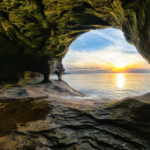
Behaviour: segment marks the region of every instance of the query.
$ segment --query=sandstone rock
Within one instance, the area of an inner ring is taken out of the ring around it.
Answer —
[[[119,102],[115,102],[107,104],[103,104],[97,101],[91,100],[82,100],[83,94],[69,87],[66,83],[54,81],[52,84],[43,84],[29,85],[12,88],[6,88],[0,89],[0,150],[14,150],[18,149],[25,150],[33,149],[38,150],[72,150],[76,149],[87,150],[95,150],[99,149],[108,150],[150,150],[150,109],[149,94],[139,97],[125,99]],[[37,72],[43,74],[46,82],[50,73],[55,72],[60,80],[63,71],[62,60],[68,50],[69,45],[80,35],[93,29],[102,29],[112,27],[122,30],[128,42],[134,45],[143,57],[150,62],[150,16],[149,18],[150,0],[140,0],[81,0],[45,0],[41,1],[31,0],[0,0],[0,82],[15,81],[22,77],[25,71]],[[70,96],[81,97],[75,100]]]
[[[61,0],[45,0],[41,1],[31,0],[1,0],[0,3],[0,73],[0,81],[8,81],[17,80],[26,71],[38,72],[45,75],[45,80],[47,80],[47,76],[52,72],[54,66],[52,65],[53,59],[62,59],[67,52],[70,44],[80,35],[92,29],[102,29],[112,27],[122,30],[128,42],[136,46],[137,49],[144,58],[148,61],[150,61],[150,41],[149,43],[150,35],[150,19],[149,14],[150,4],[149,0],[143,0],[145,1],[137,0],[133,1],[121,0],[66,0],[64,2]]]
[[[37,99],[47,98],[51,95],[56,95],[58,97],[59,95],[66,96],[85,96],[82,93],[75,90],[69,86],[66,82],[62,81],[52,81],[52,83],[44,83],[29,85],[22,86],[16,87],[11,87],[7,88],[5,87],[1,89],[0,90],[0,101],[3,102],[11,100],[32,99],[30,100]]]
[[[149,117],[150,113],[150,102],[148,99],[149,93],[143,96],[132,98],[127,98],[121,101],[104,104],[94,100],[86,100],[82,99],[83,94],[76,92],[63,82],[59,83],[54,81],[53,84],[44,84],[20,87],[20,90],[25,89],[29,96],[24,95],[24,90],[22,97],[17,94],[15,99],[7,98],[4,94],[10,95],[19,91],[19,88],[9,89],[3,91],[3,96],[1,93],[0,112],[0,148],[3,150],[14,150],[18,149],[25,150],[31,149],[54,150],[75,150],[79,149],[84,150],[86,149],[91,150],[95,150],[99,149],[108,150],[146,150],[150,150],[150,121]],[[43,88],[45,92],[54,93],[46,97],[41,98],[40,91],[43,93]],[[80,96],[80,99],[76,100],[72,99],[71,95],[75,96]],[[40,93],[33,93],[38,90]],[[57,86],[60,88],[55,88]]]

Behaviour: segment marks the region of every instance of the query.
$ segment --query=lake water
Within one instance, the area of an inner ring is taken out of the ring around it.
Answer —
[[[70,86],[77,90],[82,92],[88,96],[88,97],[96,99],[102,98],[105,99],[121,99],[125,97],[142,95],[143,94],[150,92],[150,74],[134,73],[114,73],[110,74],[109,73],[105,74],[67,74],[63,76],[63,80],[67,82]]]

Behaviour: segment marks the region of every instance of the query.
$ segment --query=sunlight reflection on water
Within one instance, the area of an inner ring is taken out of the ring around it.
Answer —
[[[105,74],[67,74],[63,76],[64,81],[65,81],[73,88],[84,93],[85,94],[90,97],[94,97],[92,98],[95,99],[95,97],[100,97],[104,99],[121,99],[125,97],[142,95],[143,94],[150,92],[150,74],[134,73],[118,73],[120,74],[114,73],[107,73]],[[55,78],[57,77],[53,76],[54,79],[57,79]]]
[[[116,84],[118,88],[123,88],[126,80],[125,79],[125,75],[122,73],[118,73],[120,74],[116,74]]]

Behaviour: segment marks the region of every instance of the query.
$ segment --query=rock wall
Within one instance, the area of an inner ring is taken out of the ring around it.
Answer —
[[[71,0],[43,0],[39,1],[35,0],[1,0],[0,3],[0,81],[11,81],[18,80],[23,74],[26,71],[38,72],[42,74],[46,77],[51,73],[53,69],[49,62],[54,59],[60,60],[64,57],[68,50],[69,45],[80,35],[92,29],[102,29],[112,27],[122,30],[128,42],[136,46],[137,49],[144,58],[148,61],[150,61],[150,16],[149,18],[150,1],[148,0],[140,1],[142,0]]]

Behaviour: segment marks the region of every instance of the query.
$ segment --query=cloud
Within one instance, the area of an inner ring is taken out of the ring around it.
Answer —
[[[141,56],[137,51],[134,46],[132,46],[128,43],[126,42],[124,37],[122,31],[115,29],[110,28],[112,29],[98,30],[94,30],[85,34],[77,39],[73,44],[73,46],[70,46],[70,49],[63,61],[65,68],[66,68],[71,71],[82,72],[88,71],[89,72],[93,71],[102,72],[110,72],[111,69],[117,64],[125,64],[125,65],[129,71],[129,68],[133,67],[135,71],[139,71],[135,69],[148,69],[150,68],[148,64]],[[99,41],[104,41],[104,44],[101,46],[95,46],[95,44]],[[95,43],[90,45],[91,40],[91,37],[94,38],[92,41],[96,41]],[[90,36],[93,35],[95,36]],[[88,47],[89,44],[90,46]],[[71,68],[73,69],[68,69]]]
[[[109,29],[97,30],[93,30],[82,35],[71,44],[70,49],[72,49],[78,51],[89,51],[98,50],[98,51],[108,46],[121,46],[125,48],[121,50],[124,52],[127,53],[137,53],[137,51],[134,46],[130,45],[125,39],[122,31],[118,30],[119,29],[107,28]]]
[[[114,31],[117,33],[115,34],[113,34],[113,33],[109,31],[109,29],[105,30],[106,31],[108,32],[104,32],[100,30],[93,30],[89,33],[94,34],[102,38],[104,38],[110,41],[115,45],[117,45],[124,44],[123,40],[124,42],[123,34],[120,33],[123,33],[119,30]]]
[[[148,64],[138,53],[134,54],[129,54],[121,52],[122,47],[118,46],[119,47],[112,46],[111,46],[99,51],[96,50],[96,51],[89,52],[85,51],[75,51],[70,49],[65,58],[63,61],[65,67],[68,68],[79,68],[79,69],[83,68],[87,68],[90,70],[99,68],[101,70],[107,69],[111,69],[116,64],[120,63],[124,63],[128,66],[133,66],[137,68],[149,68],[149,66]]]

